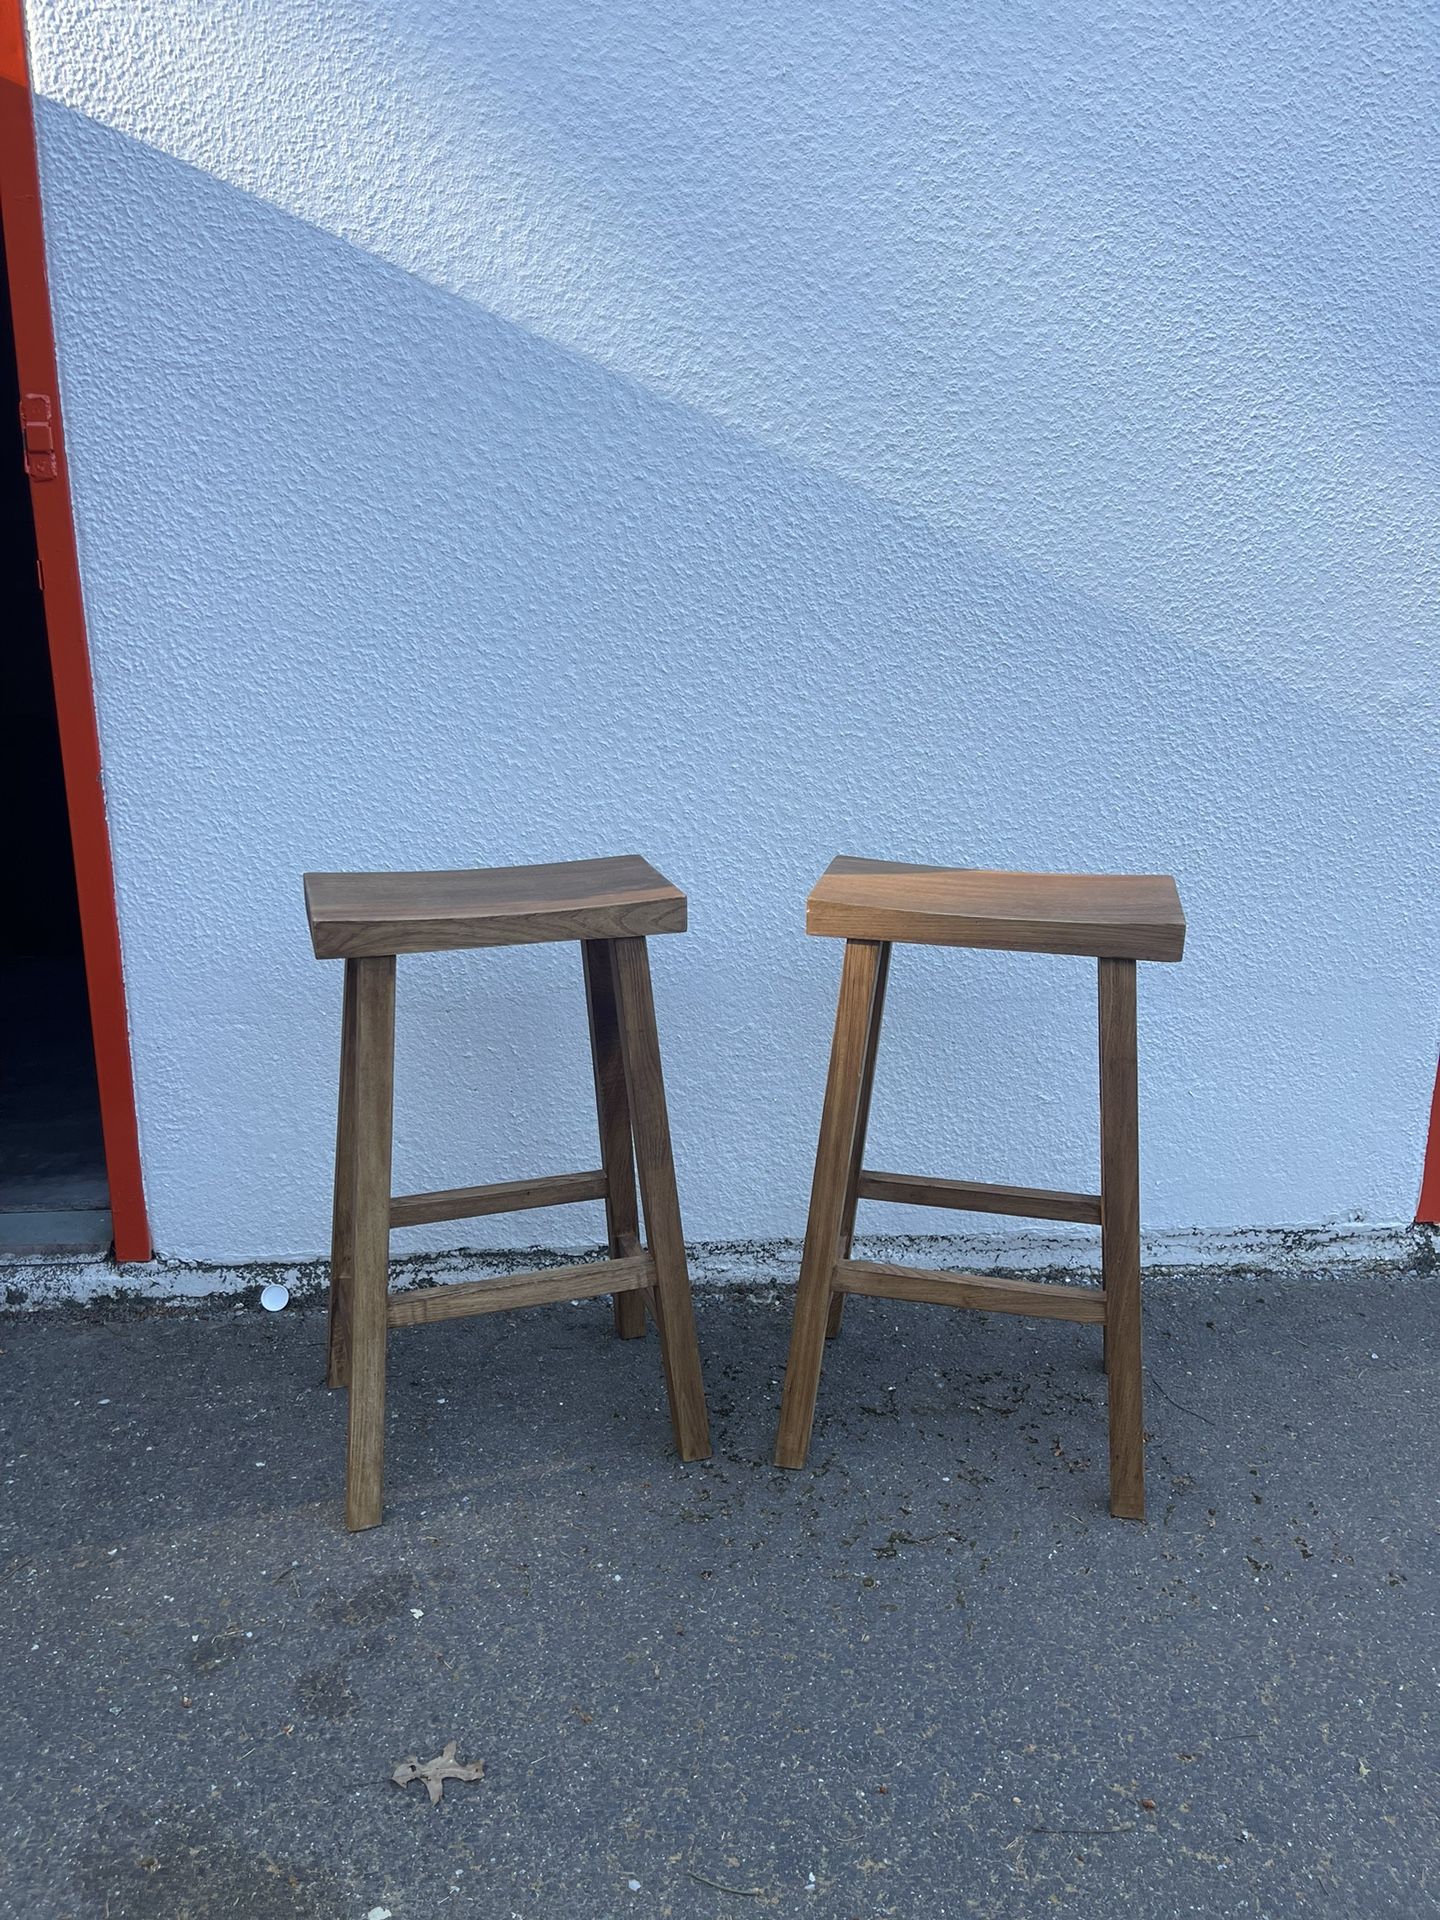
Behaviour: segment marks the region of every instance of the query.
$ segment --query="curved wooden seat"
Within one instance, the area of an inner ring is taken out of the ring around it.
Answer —
[[[1183,954],[1185,922],[1175,882],[1170,876],[1031,873],[945,868],[840,856],[831,863],[807,900],[807,932],[841,938],[1177,962]]]
[[[353,958],[565,940],[633,938],[686,930],[686,896],[643,858],[632,855],[555,863],[452,871],[389,873],[307,873],[303,879],[313,947],[317,958]]]

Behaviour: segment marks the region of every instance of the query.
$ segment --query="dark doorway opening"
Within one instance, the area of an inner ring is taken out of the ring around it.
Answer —
[[[0,297],[0,398],[7,427],[0,476],[0,583],[9,635],[0,651],[0,817],[8,824],[7,897],[0,938],[0,1254],[105,1251],[111,1242],[111,1217],[69,817],[32,506],[19,425],[19,387],[10,301]],[[0,238],[0,264],[9,276]]]

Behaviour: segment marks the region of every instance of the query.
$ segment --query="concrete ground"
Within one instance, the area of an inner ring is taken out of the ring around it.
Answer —
[[[655,1341],[615,1343],[604,1302],[415,1330],[392,1338],[387,1523],[353,1538],[339,1523],[344,1401],[319,1385],[323,1321],[317,1312],[107,1310],[9,1317],[0,1329],[5,1441],[0,1672],[0,1912],[33,1920],[290,1920],[290,1916],[624,1920],[656,1916],[1230,1915],[1421,1916],[1440,1913],[1437,1795],[1437,1279],[1349,1270],[1298,1281],[1152,1279],[1147,1295],[1151,1522],[1137,1527],[1105,1516],[1102,1379],[1094,1330],[856,1301],[828,1360],[811,1466],[785,1475],[768,1465],[787,1330],[784,1300],[709,1294],[699,1304],[717,1452],[709,1465],[681,1467],[670,1454]],[[390,1772],[451,1742],[486,1772],[434,1806]]]

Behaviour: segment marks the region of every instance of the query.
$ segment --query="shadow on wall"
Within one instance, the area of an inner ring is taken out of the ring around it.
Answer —
[[[1422,713],[1406,725],[1115,609],[808,460],[798,461],[78,114],[43,103],[43,155],[68,428],[114,831],[148,1184],[161,1248],[200,1258],[309,1255],[325,1243],[339,977],[308,958],[297,876],[306,867],[461,865],[641,849],[692,893],[692,934],[656,953],[688,1231],[712,1239],[798,1232],[802,1223],[839,954],[800,937],[804,891],[837,849],[981,865],[1176,871],[1194,929],[1183,969],[1150,969],[1145,982],[1146,1218],[1157,1227],[1409,1216],[1429,1090],[1434,960],[1412,916],[1430,870],[1435,795],[1418,789]],[[1092,976],[1084,965],[913,954],[898,969],[874,1120],[875,1160],[936,1172],[1084,1187],[1093,1168]],[[512,1176],[593,1160],[577,961],[568,950],[417,962],[402,983],[397,1188]]]

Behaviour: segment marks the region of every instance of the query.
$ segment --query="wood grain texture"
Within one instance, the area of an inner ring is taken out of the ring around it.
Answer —
[[[327,1385],[332,1388],[349,1385],[349,1332],[353,1258],[355,1146],[354,1123],[355,1052],[355,1010],[357,991],[357,963],[346,962],[344,974],[331,1241],[327,1343]]]
[[[1109,1391],[1111,1513],[1118,1517],[1145,1518],[1142,1383],[1136,981],[1134,962],[1102,959],[1099,966],[1099,1030],[1102,1223],[1102,1263],[1107,1304],[1105,1349]]]
[[[868,1024],[860,1093],[838,1248],[839,1258],[848,1258],[853,1244],[864,1153],[867,1136],[892,951],[888,943],[882,945]],[[837,1337],[842,1327],[845,1296],[832,1290],[827,1309],[826,1339]]]
[[[609,941],[585,941],[582,948],[593,1079],[602,1164],[607,1182],[606,1209],[608,1246],[612,1259],[639,1245],[640,1224],[632,1129],[618,1019],[613,953]],[[614,1326],[619,1338],[642,1338],[646,1329],[644,1299],[631,1292],[617,1292],[614,1302]]]
[[[636,937],[685,931],[686,897],[641,857],[629,856],[515,867],[435,872],[350,874],[312,873],[303,876],[313,949],[319,958],[351,957],[596,938]]]
[[[894,1263],[842,1260],[835,1266],[832,1284],[844,1293],[1094,1324],[1102,1324],[1107,1313],[1103,1290],[964,1273],[918,1269]]]
[[[613,942],[613,964],[619,1026],[640,1191],[649,1250],[655,1267],[654,1291],[659,1335],[676,1446],[684,1460],[707,1458],[711,1452],[704,1391],[675,1175],[647,949],[643,938],[623,938]]]
[[[629,1258],[577,1264],[394,1293],[388,1301],[388,1324],[392,1327],[404,1327],[529,1306],[558,1303],[610,1293],[618,1294],[650,1286],[654,1276],[654,1264],[647,1253]]]
[[[863,1170],[857,1185],[860,1199],[1100,1225],[1101,1196],[988,1183],[935,1179],[920,1176]]]
[[[601,1169],[461,1188],[394,1196],[390,1200],[390,1224],[392,1229],[444,1221],[475,1218],[498,1213],[515,1212],[605,1198],[607,1178]]]
[[[364,958],[356,966],[354,1065],[353,1228],[346,1504],[346,1526],[353,1531],[375,1526],[382,1518],[385,1384],[396,967],[394,957]]]
[[[810,894],[807,906],[807,933],[853,939],[1170,961],[1181,959],[1186,925],[1174,879],[1162,875],[1128,876],[1019,873],[930,867],[841,856],[835,859]]]
[[[820,1128],[807,1229],[796,1295],[775,1455],[776,1464],[783,1468],[801,1468],[807,1456],[822,1363],[832,1279],[845,1212],[874,999],[881,973],[882,944],[853,939],[846,944]]]

